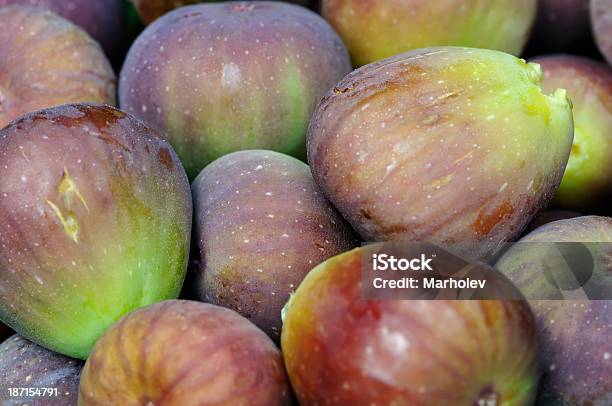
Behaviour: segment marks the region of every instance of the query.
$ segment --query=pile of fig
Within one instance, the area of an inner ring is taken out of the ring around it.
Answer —
[[[434,406],[612,405],[612,12],[612,0],[402,0],[186,1],[164,0],[0,0],[0,405],[249,405]],[[490,273],[512,293],[505,297],[372,298],[366,276],[373,247],[419,243],[454,253],[466,269]],[[569,274],[555,260],[574,266]]]

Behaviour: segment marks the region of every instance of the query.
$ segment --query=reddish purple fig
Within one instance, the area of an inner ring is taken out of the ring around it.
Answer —
[[[609,405],[612,396],[612,300],[589,300],[589,293],[604,293],[609,299],[612,285],[612,217],[585,216],[551,222],[535,230],[520,240],[520,244],[513,247],[497,262],[496,268],[507,276],[528,297],[550,298],[555,300],[531,300],[530,304],[535,314],[541,343],[540,359],[544,374],[539,394],[540,405]],[[546,265],[553,259],[549,253],[550,242],[575,243],[563,249],[573,249],[565,255],[570,262],[575,262],[579,249],[586,251],[589,261],[584,261],[573,268],[571,274],[567,275],[563,267]],[[559,286],[568,297],[585,296],[579,300],[563,299],[559,292]]]
[[[592,29],[599,49],[607,61],[609,65],[612,65],[612,0],[590,0],[591,19]]]
[[[162,405],[166,406],[209,405],[287,406],[291,404],[291,394],[280,351],[268,337],[247,320],[231,310],[203,303],[184,301],[166,301],[129,314],[109,330],[97,343],[83,370],[79,391],[79,406],[134,405]]]
[[[58,354],[35,344],[18,335],[14,335],[0,344],[0,404],[5,405],[58,406],[76,405],[78,396],[78,388],[80,375],[83,365],[81,361]]]
[[[356,246],[357,241],[352,230],[325,198],[316,185],[307,165],[296,159],[273,151],[251,150],[232,153],[220,158],[205,168],[192,185],[195,216],[195,237],[201,258],[196,280],[197,297],[202,300],[234,309],[249,319],[276,340],[280,337],[282,307],[307,273],[322,261]]]
[[[82,30],[67,20],[48,11],[24,6],[0,7],[0,129],[16,118],[29,112],[68,103],[89,102],[115,104],[115,74],[99,46]]]
[[[0,300],[0,319],[21,335],[45,347],[76,358],[86,358],[95,342],[109,326],[131,310],[178,296],[184,279],[189,247],[192,211],[191,195],[186,175],[170,145],[143,122],[111,106],[81,105],[66,105],[32,113],[17,120],[0,131]]]
[[[121,32],[123,21],[123,0],[0,0],[0,6],[11,5],[29,5],[49,10],[71,21],[85,30],[103,47],[109,57],[113,58],[117,56],[120,49]]]

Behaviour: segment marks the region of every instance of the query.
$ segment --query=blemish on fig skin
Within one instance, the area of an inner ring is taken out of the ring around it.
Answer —
[[[471,228],[479,235],[484,236],[489,234],[495,226],[504,220],[511,218],[514,212],[514,207],[507,201],[500,205],[491,212],[487,213],[486,207],[480,210],[477,220],[472,224]]]
[[[162,164],[170,171],[173,170],[174,166],[173,160],[171,155],[168,149],[166,148],[161,148],[158,154],[159,159]]]

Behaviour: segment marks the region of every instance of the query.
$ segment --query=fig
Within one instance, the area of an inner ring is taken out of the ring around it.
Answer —
[[[0,7],[0,128],[6,126],[9,122],[26,113],[40,109],[68,103],[89,102],[115,104],[115,75],[108,61],[99,47],[84,31],[68,21],[48,11],[26,6]]]
[[[609,65],[612,65],[612,0],[590,0],[591,23],[594,36],[599,49],[607,61]]]
[[[0,0],[0,6],[13,5],[27,5],[49,10],[71,21],[89,33],[103,48],[106,52],[108,56],[112,58],[117,57],[120,50],[120,36],[123,19],[123,1],[121,0],[43,0]],[[29,28],[25,26],[26,31]]]
[[[529,405],[533,402],[538,380],[536,331],[532,315],[525,301],[433,300],[362,300],[361,295],[361,274],[365,248],[359,248],[326,260],[308,274],[286,305],[281,340],[285,363],[292,386],[301,405],[329,404],[362,405]]]
[[[543,88],[546,93],[558,87],[565,88],[573,105],[574,127],[574,138],[570,156],[564,176],[553,202],[559,208],[589,212],[602,203],[607,204],[612,200],[612,121],[612,70],[603,63],[581,57],[565,55],[535,57],[534,62],[540,64],[543,70]]]
[[[520,54],[526,42],[536,14],[537,0],[474,0],[469,2],[453,0],[431,0],[425,3],[421,0],[394,1],[362,0],[322,0],[322,15],[336,30],[347,45],[354,64],[360,66],[404,52],[421,48],[443,46],[459,46],[494,49],[518,55]]]
[[[530,42],[530,48],[542,52],[567,52],[568,50],[579,51],[592,41],[590,22],[589,4],[589,0],[538,0],[538,5],[537,16]]]
[[[24,337],[42,346],[75,358],[85,358],[98,337],[112,324],[127,312],[155,302],[177,297],[182,285],[188,258],[192,211],[191,197],[187,178],[171,146],[143,122],[112,107],[82,104],[66,105],[31,113],[15,121],[0,131],[0,239],[0,319]]]
[[[562,88],[549,97],[540,91],[541,68],[536,64],[528,63],[498,51],[450,47],[442,47],[414,51],[368,65],[350,74],[325,96],[313,116],[308,135],[308,158],[315,180],[332,203],[366,241],[385,241],[397,238],[461,246],[461,251],[479,257],[490,248],[516,237],[536,213],[547,204],[561,180],[571,146],[573,132],[571,107]]]
[[[201,259],[195,282],[198,299],[231,308],[250,320],[274,339],[279,340],[281,324],[281,309],[308,271],[326,259],[357,246],[357,240],[352,230],[319,191],[306,164],[294,158],[273,151],[252,150],[235,152],[218,159],[204,169],[192,184],[195,218],[195,235]]]
[[[95,347],[83,370],[79,390],[79,406],[102,405],[147,405],[162,404],[166,406],[181,405],[260,405],[265,406],[290,405],[291,395],[280,351],[268,337],[247,320],[231,310],[204,303],[174,300],[162,302],[129,314],[104,334]]]
[[[205,0],[131,0],[145,25],[150,23],[164,14],[174,9],[187,5],[205,2]],[[287,0],[287,2],[307,6],[311,4],[310,0]]]
[[[31,342],[18,335],[14,335],[0,344],[0,403],[5,406],[20,405],[43,406],[61,406],[77,404],[78,389],[80,373],[83,366],[82,362],[50,351]]]
[[[542,242],[573,243],[582,242],[592,256],[592,267],[576,267],[576,280],[584,280],[592,285],[591,292],[598,291],[612,292],[612,282],[609,276],[612,270],[612,217],[586,216],[551,222],[537,229],[520,240],[520,244],[510,249],[496,265],[497,269],[505,274],[529,297],[537,296],[552,300],[529,300],[535,315],[541,345],[540,360],[544,373],[539,394],[539,405],[605,405],[612,399],[612,342],[610,338],[612,331],[612,300],[588,300],[588,296],[581,300],[562,300],[550,282],[550,272],[554,273],[554,279],[562,282],[567,280],[558,267],[546,267],[547,251]],[[580,286],[565,289],[574,294],[580,291]],[[589,294],[589,287],[584,286],[584,292]],[[588,271],[587,279],[580,276]]]
[[[301,7],[280,2],[229,2],[183,7],[165,15],[145,30],[131,48],[121,73],[119,96],[121,107],[142,118],[164,133],[181,158],[190,179],[195,178],[204,166],[222,155],[243,149],[271,149],[305,159],[305,139],[308,123],[316,104],[326,91],[350,70],[350,61],[344,45],[328,24],[314,13]]]

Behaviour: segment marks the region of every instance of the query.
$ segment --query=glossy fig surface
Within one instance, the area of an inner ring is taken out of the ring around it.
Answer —
[[[116,80],[114,72],[99,46],[93,39],[77,26],[49,11],[26,6],[0,6],[0,129],[21,115],[33,111],[68,103],[90,102],[115,105]]]
[[[571,107],[564,90],[558,90],[548,97],[540,90],[541,68],[499,51],[449,47],[414,51],[366,66],[351,73],[326,95],[313,116],[308,135],[308,158],[315,179],[331,202],[367,241],[380,241],[401,238],[451,244],[474,244],[484,249],[515,238],[537,212],[549,202],[561,180],[571,148],[573,129]]]
[[[286,306],[281,343],[286,366],[292,386],[301,405],[331,404],[346,405],[394,404],[401,405],[484,405],[491,404],[532,405],[538,381],[536,332],[533,317],[525,301],[363,300],[361,294],[362,261],[368,261],[362,247],[327,260],[309,273]]]
[[[612,218],[597,216],[584,216],[552,222],[538,228],[520,240],[520,244],[508,251],[496,265],[496,269],[508,276],[526,296],[548,298],[552,300],[529,300],[536,317],[541,349],[540,360],[544,374],[539,394],[539,405],[605,405],[612,397],[612,300],[589,300],[589,295],[609,294],[612,290]],[[555,259],[549,252],[550,242],[573,243],[562,248],[569,265],[576,260],[579,247],[575,243],[583,243],[590,260],[581,262],[569,268],[573,272],[568,274],[563,271],[566,267],[546,265]],[[563,295],[559,294],[556,286],[562,287]]]
[[[224,154],[245,149],[270,149],[305,159],[305,140],[308,123],[316,104],[329,88],[349,72],[351,67],[347,51],[338,36],[322,18],[305,8],[281,2],[264,1],[203,4],[180,8],[163,16],[145,30],[131,48],[121,74],[119,94],[121,107],[145,120],[164,133],[179,155],[190,179],[194,179],[205,165]]]
[[[85,358],[98,337],[112,324],[127,312],[154,302],[177,297],[182,285],[188,258],[192,211],[191,195],[185,173],[170,145],[144,123],[112,107],[95,105],[67,105],[28,114],[0,131],[0,227],[0,319],[21,335],[43,346],[76,358]]]
[[[280,351],[268,337],[247,320],[231,310],[204,303],[184,301],[166,301],[129,314],[107,332],[97,343],[83,370],[79,391],[79,406],[104,405],[142,405],[161,404],[165,406],[206,405],[230,405],[279,406],[290,405],[291,394]]]

